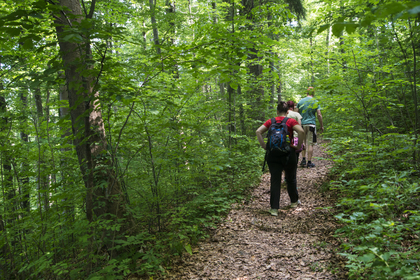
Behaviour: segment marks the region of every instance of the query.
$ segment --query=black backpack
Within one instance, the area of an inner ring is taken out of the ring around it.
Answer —
[[[267,152],[272,156],[278,157],[287,156],[290,154],[290,142],[288,128],[286,123],[289,118],[285,117],[281,123],[277,123],[275,118],[271,118],[271,126],[269,127],[267,136],[268,138],[267,142],[266,147]]]

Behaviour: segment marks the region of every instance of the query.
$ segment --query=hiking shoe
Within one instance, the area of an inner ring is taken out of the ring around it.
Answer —
[[[300,166],[305,167],[306,165],[306,159],[303,159],[300,164]]]
[[[270,209],[270,214],[273,216],[278,216],[278,209]]]
[[[301,204],[300,200],[299,199],[297,202],[293,203],[290,204],[291,209],[292,208],[294,208],[299,207],[297,206]]]
[[[308,161],[307,168],[311,168],[315,167],[315,164],[311,162],[309,163]]]

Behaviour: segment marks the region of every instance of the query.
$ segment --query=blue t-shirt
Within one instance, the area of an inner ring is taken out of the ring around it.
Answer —
[[[316,112],[321,109],[318,100],[314,99],[313,97],[307,96],[299,101],[297,105],[297,107],[299,110],[299,112],[302,116],[302,125],[308,125],[312,124],[315,125],[316,123]]]

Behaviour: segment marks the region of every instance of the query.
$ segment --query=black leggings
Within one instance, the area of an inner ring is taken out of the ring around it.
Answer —
[[[267,161],[269,168],[271,176],[271,189],[270,204],[272,209],[279,209],[280,192],[282,172],[284,169],[286,176],[287,188],[290,199],[292,203],[297,202],[299,197],[298,196],[296,175],[297,167],[297,158],[296,154],[294,150],[292,150],[289,156],[288,160],[277,158],[273,158],[268,155]]]

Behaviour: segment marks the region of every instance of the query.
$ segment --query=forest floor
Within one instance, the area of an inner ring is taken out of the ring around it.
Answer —
[[[269,215],[270,181],[270,175],[267,173],[262,176],[260,185],[253,190],[249,199],[235,205],[220,225],[213,231],[208,239],[198,244],[191,255],[186,254],[181,258],[174,260],[174,264],[166,276],[152,279],[231,279],[235,280],[268,279],[347,279],[344,268],[344,260],[335,253],[339,243],[333,236],[334,232],[339,227],[333,216],[335,198],[333,193],[329,191],[322,191],[322,185],[327,179],[327,174],[333,163],[320,145],[314,147],[314,158],[315,168],[298,168],[298,191],[302,204],[298,207],[293,209],[289,207],[290,203],[285,184],[282,185],[279,215],[277,217]]]

